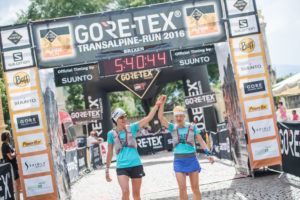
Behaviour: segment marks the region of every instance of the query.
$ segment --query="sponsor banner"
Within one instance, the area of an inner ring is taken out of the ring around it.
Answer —
[[[12,167],[10,163],[0,164],[0,199],[3,200],[13,200],[15,199],[14,194],[14,182],[13,171]]]
[[[74,67],[60,68],[56,68],[54,69],[54,73],[55,83],[57,87],[75,84],[78,84],[83,83],[89,81],[95,81],[99,80],[99,69],[98,64],[91,64],[89,65],[83,65]]]
[[[72,183],[76,181],[77,180],[79,171],[78,166],[77,154],[77,150],[76,149],[74,150],[67,150],[66,152],[66,156],[67,168],[70,179],[71,184]]]
[[[160,72],[158,69],[150,69],[148,70],[138,71],[130,73],[126,73],[117,75],[115,79],[121,84],[137,96],[142,99],[145,95],[157,77]]]
[[[248,127],[248,131],[250,139],[251,140],[259,139],[274,136],[276,136],[276,131],[273,118],[267,118],[269,119],[265,119],[256,121],[247,122]]]
[[[254,162],[260,160],[261,160],[278,157],[280,156],[277,140],[278,139],[274,139],[270,140],[260,142],[252,143],[251,142],[251,147],[253,156],[253,160]]]
[[[49,158],[47,153],[38,155],[33,156],[23,157],[20,158],[21,162],[22,169],[23,175],[30,175],[44,172],[48,172],[50,171]]]
[[[163,133],[163,141],[164,149],[170,151],[172,151],[173,147],[173,142],[171,133]]]
[[[172,51],[172,58],[173,66],[177,66],[181,67],[188,66],[196,66],[208,64],[213,64],[217,63],[215,50],[213,44],[209,46],[200,47],[196,48],[184,49],[176,50]]]
[[[261,78],[245,79],[240,80],[240,87],[243,99],[248,97],[261,95],[268,94],[268,86],[267,82],[266,77],[259,77]]]
[[[95,144],[97,145],[93,145],[91,148],[92,154],[92,163],[94,168],[101,165],[102,164],[101,160],[100,151],[99,145]]]
[[[248,13],[252,13],[256,12],[256,9],[254,0],[226,0],[225,2],[226,8],[226,12],[228,17],[230,17],[235,15],[239,15]]]
[[[104,60],[100,62],[101,71],[100,76],[104,76],[117,74],[126,73],[130,72],[156,68],[168,66],[171,66],[172,64],[171,60],[170,51],[158,51],[160,52],[155,52],[144,54],[140,54],[136,55],[117,58],[112,59]]]
[[[5,74],[8,87],[8,89],[6,90],[10,91],[18,89],[24,89],[37,86],[36,73],[36,69],[34,68],[28,68],[30,69],[25,69],[16,71],[6,72]]]
[[[27,91],[20,93],[14,93],[10,94],[10,103],[12,111],[17,111],[31,109],[40,107],[40,102],[38,92],[37,90],[32,90],[34,91]]]
[[[39,111],[35,112],[31,112],[19,114],[14,114],[13,117],[16,132],[32,131],[33,130],[42,129],[43,127],[41,112]]]
[[[230,36],[233,37],[252,34],[259,33],[260,31],[258,23],[258,19],[256,15],[250,15],[248,16],[239,17],[231,18],[229,20],[230,32]]]
[[[50,194],[54,192],[53,186],[52,179],[51,175],[45,175],[47,176],[42,176],[31,178],[25,178],[24,181],[25,189],[27,198],[28,197],[37,196],[39,195]]]
[[[252,100],[250,100],[244,101],[244,105],[246,117],[247,119],[251,118],[260,117],[273,114],[272,113],[272,109],[269,96],[268,98],[263,98]]]
[[[234,57],[248,55],[256,53],[262,53],[262,50],[260,40],[260,35],[250,35],[248,36],[236,38],[231,39],[232,46],[234,53]]]
[[[1,33],[1,39],[2,49],[5,50],[11,48],[18,48],[30,45],[29,33],[27,25],[22,25],[20,26],[4,28],[1,28],[0,35]]]
[[[98,109],[87,109],[89,110],[72,111],[70,114],[71,117],[73,122],[75,123],[76,122],[91,121],[98,120],[102,120],[102,110]]]
[[[86,149],[84,146],[83,148],[79,148],[78,147],[77,152],[78,168],[79,172],[86,169],[87,167],[87,154]]]
[[[294,122],[286,122],[278,123],[279,134],[281,146],[282,162],[283,171],[294,175],[300,177],[300,170],[299,166],[300,160],[300,123],[298,122],[292,121]]]
[[[258,56],[254,57],[249,57],[244,59],[240,59],[236,60],[236,64],[237,72],[238,76],[243,77],[252,75],[263,74],[265,73],[264,61],[262,56]]]
[[[220,159],[225,159],[232,160],[231,144],[230,142],[229,133],[228,129],[224,129],[221,131],[216,133],[214,132],[210,132],[210,137],[209,141],[210,141],[211,152]]]
[[[34,66],[34,62],[31,48],[24,48],[26,49],[21,49],[17,50],[7,51],[3,53],[4,60],[4,71],[12,70],[27,67],[32,67]]]
[[[216,98],[216,94],[213,92],[209,93],[207,93],[195,96],[191,96],[185,97],[185,102],[186,108],[206,107],[215,104],[217,102]]]
[[[33,35],[34,41],[37,46],[36,51],[38,63],[41,68],[66,65],[71,65],[77,63],[91,62],[113,57],[122,57],[125,53],[132,54],[137,51],[149,52],[155,50],[162,49],[166,50],[199,44],[212,43],[226,40],[221,2],[217,0],[212,0],[203,2],[187,0],[143,7],[133,8],[120,11],[116,11],[64,18],[33,23]]]
[[[40,133],[32,134],[17,136],[18,145],[19,149],[20,152],[18,153],[22,154],[34,152],[46,150],[45,134],[42,132]]]
[[[163,138],[163,134],[157,134],[154,136],[140,136],[136,138],[137,142],[137,149],[139,153],[139,154],[143,155],[152,153],[155,151],[161,151],[165,149],[163,143],[164,145]]]

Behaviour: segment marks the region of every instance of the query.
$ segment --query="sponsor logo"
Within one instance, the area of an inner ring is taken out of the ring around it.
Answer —
[[[40,162],[36,160],[32,161],[34,162],[27,161],[26,160],[24,164],[26,168],[24,169],[29,170],[38,170],[36,169],[46,167],[47,161]]]
[[[256,150],[255,153],[257,156],[262,155],[263,155],[269,152],[272,147],[273,146],[267,145],[269,146],[266,146],[263,148],[259,150]]]
[[[27,197],[36,196],[46,194],[53,193],[53,187],[51,175],[45,175],[47,176],[42,176],[31,178],[24,179],[26,193],[27,195]]]
[[[240,67],[241,70],[244,71],[249,71],[258,69],[262,69],[263,67],[264,66],[260,64],[252,65],[251,64],[249,65]]]
[[[40,34],[42,50],[43,58],[50,58],[66,56],[74,54],[73,53],[70,32],[68,25],[63,27],[59,27],[50,29],[46,29],[40,30]]]
[[[41,139],[34,139],[36,140],[26,141],[21,142],[22,147],[28,147],[35,146],[43,144],[43,140]]]
[[[16,45],[17,45],[22,38],[22,35],[21,35],[15,31],[13,31],[7,39]]]
[[[252,38],[247,38],[245,39],[244,39],[240,42],[239,47],[242,52],[247,53],[248,53],[252,52],[255,48],[255,44],[254,40],[250,39]]]
[[[268,104],[260,104],[262,105],[254,106],[249,106],[248,108],[248,112],[253,112],[265,110],[268,110]]]
[[[245,94],[249,94],[259,92],[265,91],[266,90],[264,80],[260,80],[258,81],[251,82],[245,83],[244,84],[244,90]]]
[[[247,28],[248,26],[248,20],[246,19],[242,19],[240,20],[239,21],[239,28]]]
[[[242,0],[237,0],[234,4],[233,6],[238,9],[238,10],[242,12],[243,10],[244,12],[244,10],[248,4],[246,1]]]
[[[27,86],[30,82],[30,75],[28,73],[24,72],[18,72],[13,78],[14,84],[18,87],[23,87]]]
[[[137,91],[145,90],[147,84],[144,82],[142,83],[140,83],[134,84],[134,90]]]
[[[271,126],[257,127],[251,126],[252,133],[255,135],[258,134],[266,132],[270,132],[270,131],[272,127]]]
[[[62,84],[70,84],[79,83],[83,82],[90,81],[93,79],[93,76],[90,74],[86,75],[76,76],[71,77],[67,77],[60,79],[62,80]]]
[[[190,38],[209,35],[210,34],[219,33],[218,18],[218,17],[215,11],[215,6],[213,5],[204,5],[202,6],[194,7],[190,7],[186,8],[186,19],[189,35]]]
[[[14,62],[18,62],[23,60],[23,56],[22,52],[16,52],[18,53],[13,53],[13,58]]]
[[[39,126],[40,124],[39,118],[38,114],[34,114],[36,115],[32,115],[24,117],[17,118],[17,125],[19,129],[32,127]]]

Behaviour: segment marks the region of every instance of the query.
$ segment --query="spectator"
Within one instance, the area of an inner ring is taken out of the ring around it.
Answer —
[[[150,126],[148,128],[148,134],[150,135],[154,135],[154,131],[152,130]]]
[[[147,136],[149,134],[147,125],[146,127],[143,128],[143,130],[141,130],[141,132],[140,136]]]
[[[13,169],[15,182],[17,195],[18,199],[20,199],[20,182],[18,168],[16,157],[16,153],[13,149],[9,143],[11,140],[11,135],[8,131],[6,131],[1,134],[2,147],[1,147],[3,159],[5,162],[5,163],[9,163],[12,165]]]
[[[278,104],[278,108],[280,112],[280,121],[286,121],[287,120],[287,116],[285,107],[284,107],[282,102],[279,102]]]
[[[91,131],[90,135],[87,139],[87,147],[90,147],[96,144],[100,144],[101,142],[102,141],[97,138],[97,135],[95,130]]]
[[[294,121],[298,120],[299,116],[297,115],[296,110],[293,110],[292,113],[292,117],[293,115],[292,120]]]

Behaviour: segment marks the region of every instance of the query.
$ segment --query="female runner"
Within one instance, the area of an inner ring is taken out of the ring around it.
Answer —
[[[174,151],[174,169],[179,188],[180,198],[182,200],[186,200],[188,199],[186,183],[186,176],[189,175],[194,200],[201,200],[201,195],[199,187],[199,173],[201,169],[197,158],[195,154],[196,150],[194,147],[195,139],[196,138],[205,152],[209,161],[213,164],[214,162],[214,158],[210,156],[210,152],[207,147],[200,134],[200,130],[192,123],[188,123],[184,121],[185,117],[185,113],[184,108],[178,106],[173,109],[175,124],[169,123],[167,121],[163,116],[164,106],[167,96],[163,94],[163,99],[158,113],[158,117],[161,123],[161,125],[169,129],[169,130],[172,135]]]
[[[113,153],[113,149],[114,147],[117,155],[117,175],[118,181],[122,191],[122,200],[129,200],[130,196],[129,185],[129,180],[131,177],[133,198],[136,200],[140,200],[140,190],[142,181],[142,177],[146,175],[145,174],[143,168],[137,149],[136,137],[136,133],[140,128],[145,126],[152,120],[156,113],[159,107],[162,102],[162,96],[160,96],[157,101],[154,107],[148,115],[140,121],[126,126],[127,119],[127,115],[122,109],[118,108],[112,113],[112,121],[117,127],[109,132],[108,133],[108,150],[106,164],[106,181],[111,182],[112,180],[109,174],[109,169]]]

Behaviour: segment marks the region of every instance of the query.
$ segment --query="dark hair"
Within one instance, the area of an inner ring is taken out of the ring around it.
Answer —
[[[1,140],[2,142],[6,141],[9,137],[9,132],[8,131],[4,131],[1,136]]]
[[[296,113],[296,110],[291,111]]]
[[[111,117],[112,122],[117,126],[117,122],[112,118]]]
[[[283,104],[281,101],[277,103],[280,105],[284,105]]]

